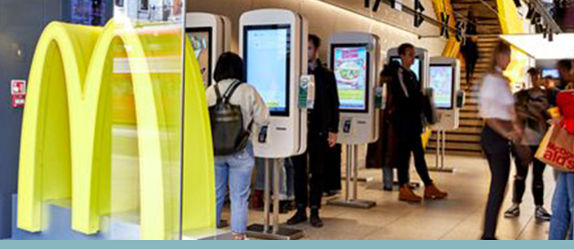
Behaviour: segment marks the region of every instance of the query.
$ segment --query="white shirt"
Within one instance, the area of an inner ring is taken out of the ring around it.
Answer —
[[[257,130],[256,127],[260,127],[268,124],[268,120],[270,115],[268,109],[259,93],[249,84],[244,83],[239,85],[229,100],[230,104],[240,106],[243,118],[243,125],[246,130],[251,121],[254,120],[254,127],[252,127],[252,134]],[[226,79],[210,86],[206,89],[208,107],[214,106],[217,102],[217,98],[214,87],[217,85],[222,97],[233,82],[235,81],[231,79]]]
[[[515,100],[510,88],[509,82],[504,78],[498,75],[492,74],[487,74],[483,80],[479,95],[479,108],[480,116],[484,119],[498,119],[508,121],[514,120],[515,116],[515,111],[514,106]]]

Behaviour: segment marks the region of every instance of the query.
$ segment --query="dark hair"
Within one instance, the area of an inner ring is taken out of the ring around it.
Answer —
[[[492,54],[492,59],[491,63],[490,72],[494,73],[496,71],[497,63],[498,63],[497,60],[498,55],[502,54],[506,54],[511,55],[511,47],[506,42],[502,41],[500,41],[495,48],[493,55]]]
[[[530,68],[527,72],[531,77],[535,76],[539,76],[540,74],[539,70],[536,68]]]
[[[572,62],[570,60],[566,60],[564,59],[557,62],[557,67],[558,69],[562,69],[568,71],[570,71],[572,68]]]
[[[314,47],[319,48],[321,44],[321,40],[318,36],[313,34],[310,34],[309,33],[308,38],[311,43],[313,43]]]
[[[245,69],[245,65],[243,61],[237,54],[230,52],[224,52],[218,59],[214,72],[214,80],[217,82],[227,79],[236,79],[241,81],[245,81],[244,74]]]
[[[415,48],[414,45],[413,45],[409,43],[404,43],[400,45],[398,49],[399,55],[405,55],[408,49],[413,49]]]

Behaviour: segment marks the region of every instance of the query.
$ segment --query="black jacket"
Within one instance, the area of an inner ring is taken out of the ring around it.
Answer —
[[[313,70],[309,67],[309,74],[313,74],[315,78],[315,95],[314,108],[309,111],[308,119],[309,125],[309,132],[314,134],[325,135],[329,132],[336,133],[338,132],[339,122],[339,100],[335,77],[334,73],[322,65],[321,61],[317,61],[318,67]]]
[[[417,79],[415,74],[410,70],[393,63],[390,66],[396,67],[396,72],[392,78],[392,81],[390,87],[391,94],[393,97],[393,105],[395,109],[393,117],[393,124],[399,137],[403,134],[408,135],[420,135],[423,130],[423,103],[424,97],[421,90],[421,85]],[[404,89],[399,77],[402,73],[402,77],[404,86]]]

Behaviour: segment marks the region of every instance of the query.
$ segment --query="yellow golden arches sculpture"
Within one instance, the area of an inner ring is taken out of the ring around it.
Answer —
[[[72,210],[72,229],[87,234],[94,234],[100,230],[100,217],[109,215],[110,187],[112,106],[110,101],[111,89],[109,82],[113,69],[113,50],[121,47],[127,56],[133,88],[138,137],[141,239],[171,239],[179,230],[179,218],[180,202],[179,187],[173,187],[174,181],[179,182],[179,160],[183,157],[183,184],[181,196],[183,229],[215,228],[215,211],[213,157],[206,100],[197,62],[189,45],[185,48],[186,82],[184,89],[184,138],[181,142],[181,116],[175,115],[182,110],[168,93],[169,89],[161,89],[161,77],[151,72],[148,57],[156,52],[150,50],[146,43],[159,41],[157,36],[139,34],[133,30],[118,28],[112,20],[105,28],[90,27],[54,22],[47,26],[38,43],[30,72],[28,93],[22,128],[18,189],[18,227],[31,232],[40,232],[42,228],[42,209],[45,201],[70,198]],[[161,36],[162,42],[181,50],[180,42],[183,36],[178,28],[173,33]],[[171,80],[183,77],[171,74]],[[183,155],[178,154],[183,141]]]

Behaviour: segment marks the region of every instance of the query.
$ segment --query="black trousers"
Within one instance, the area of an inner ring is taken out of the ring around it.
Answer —
[[[327,153],[329,148],[326,134],[314,134],[310,133],[308,136],[308,143],[307,152],[301,155],[292,158],[295,174],[295,199],[298,209],[303,209],[309,206],[311,209],[319,209],[321,206],[321,201],[323,193],[323,188],[325,179],[324,172]]]
[[[432,181],[429,174],[428,169],[424,155],[424,151],[422,143],[422,139],[420,135],[416,132],[413,133],[403,132],[398,133],[397,142],[396,158],[399,184],[402,185],[409,183],[409,174],[411,151],[413,155],[415,162],[415,167],[418,174],[425,185],[428,186],[432,184]]]
[[[325,183],[323,191],[324,192],[341,190],[341,155],[342,151],[341,144],[337,144],[332,148],[328,148],[325,169]]]
[[[485,126],[481,135],[481,144],[487,158],[491,174],[491,180],[484,222],[483,238],[486,239],[495,238],[497,223],[501,207],[504,197],[509,177],[511,160],[510,156],[511,152],[511,147],[509,141],[487,126]]]
[[[546,166],[547,165],[534,157],[532,164],[532,169],[533,173],[532,180],[532,192],[534,199],[534,204],[541,207],[544,203],[543,199],[544,195],[544,187],[543,174]],[[529,168],[522,166],[521,159],[513,152],[516,168],[517,174],[515,175],[514,182],[513,203],[521,204],[523,197],[526,187],[526,180],[528,173]],[[533,156],[537,152],[538,146],[529,146]]]

